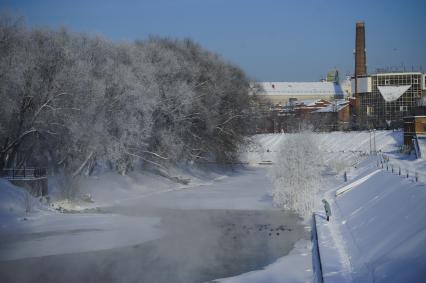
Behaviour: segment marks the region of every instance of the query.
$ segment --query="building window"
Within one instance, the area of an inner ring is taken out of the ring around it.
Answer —
[[[400,106],[400,112],[407,111],[408,111],[408,106]]]
[[[374,112],[374,108],[370,106],[367,106],[367,116],[372,116]]]
[[[384,85],[390,85],[390,80],[389,79],[385,79],[384,81]]]
[[[413,84],[418,84],[419,82],[418,78],[413,78]]]

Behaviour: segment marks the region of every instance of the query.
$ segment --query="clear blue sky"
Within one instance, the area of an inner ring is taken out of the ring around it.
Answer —
[[[317,81],[329,70],[336,67],[345,75],[353,72],[353,53],[356,21],[364,20],[366,25],[367,63],[369,72],[374,72],[376,68],[401,66],[405,65],[406,69],[426,69],[426,0],[296,0],[292,1],[264,0],[120,0],[0,0],[0,9],[24,16],[29,26],[47,26],[55,28],[63,26],[75,31],[101,35],[116,41],[130,41],[147,38],[150,34],[178,38],[191,38],[206,48],[220,54],[226,59],[242,67],[251,78],[264,81]]]

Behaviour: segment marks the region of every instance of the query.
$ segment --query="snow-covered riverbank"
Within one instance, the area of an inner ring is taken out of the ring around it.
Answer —
[[[425,217],[426,187],[424,178],[426,165],[425,160],[416,160],[411,156],[399,153],[399,148],[402,143],[402,133],[397,131],[376,131],[375,137],[368,132],[340,132],[315,134],[323,153],[324,161],[335,176],[326,176],[327,184],[319,193],[318,199],[326,198],[331,204],[333,216],[330,222],[326,222],[323,207],[319,205],[315,214],[321,258],[324,282],[421,282],[426,276],[426,234]],[[257,135],[258,148],[247,153],[247,161],[254,164],[262,160],[275,161],[277,152],[282,141],[286,139],[287,134]],[[248,282],[268,282],[274,272],[263,274],[262,280]],[[375,145],[379,155],[368,155]],[[344,182],[343,173],[346,172],[348,182]],[[252,274],[249,278],[260,278]],[[381,166],[384,159],[389,161]],[[408,179],[405,172],[409,172]]]
[[[321,215],[317,214],[316,219],[324,281],[329,282],[420,282],[426,278],[426,225],[424,220],[426,216],[426,185],[384,169],[375,169],[376,158],[372,157],[361,164],[360,168],[369,168],[352,182],[353,186],[344,185],[351,188],[336,196],[336,189],[330,190],[325,194],[332,206],[333,216],[329,223]]]
[[[50,256],[49,264],[66,259],[78,264],[80,254],[85,254],[95,262],[98,254],[108,258],[113,249],[125,260],[130,252],[132,262],[154,248],[160,251],[154,253],[166,259],[167,248],[177,252],[171,258],[189,273],[206,272],[204,265],[209,264],[208,272],[218,272],[216,277],[190,276],[185,278],[203,278],[229,282],[315,282],[318,271],[312,251],[316,249],[309,240],[310,226],[309,219],[296,225],[292,217],[279,225],[279,218],[267,216],[279,212],[272,200],[273,182],[268,172],[271,165],[258,165],[263,161],[274,161],[281,142],[286,138],[286,134],[255,136],[256,145],[242,153],[243,159],[251,164],[246,168],[217,168],[205,171],[192,168],[179,168],[166,177],[147,172],[135,173],[125,176],[109,173],[87,178],[81,185],[81,194],[90,194],[93,202],[68,203],[52,201],[77,214],[61,213],[33,198],[31,212],[25,212],[28,199],[23,190],[10,185],[7,181],[1,179],[0,226],[0,264],[0,276],[12,259],[37,262],[40,256]],[[331,222],[324,221],[322,205],[317,206],[317,226],[324,279],[330,282],[353,281],[362,282],[373,278],[378,282],[399,282],[418,278],[420,272],[425,270],[425,249],[424,204],[426,200],[424,183],[415,183],[412,174],[408,180],[383,168],[377,168],[377,157],[368,155],[370,147],[370,132],[350,133],[337,132],[316,134],[327,170],[324,185],[318,195],[318,199],[327,198],[332,208]],[[412,170],[423,170],[425,163],[397,153],[402,139],[401,132],[381,131],[376,133],[376,148],[389,157],[391,163],[408,164]],[[223,242],[232,254],[236,248],[242,252],[241,266],[224,267],[230,258],[220,252],[220,257],[212,256],[224,248]],[[199,247],[192,251],[191,259],[180,256],[186,245]],[[276,244],[280,245],[279,253],[272,253]],[[336,197],[336,191],[343,188],[344,193]],[[348,183],[343,180],[343,172],[347,173]],[[121,264],[121,271],[131,272]],[[155,263],[172,264],[168,260]],[[266,252],[260,261],[260,251]],[[108,264],[115,265],[114,261],[108,260]],[[300,233],[300,228],[307,233]]]

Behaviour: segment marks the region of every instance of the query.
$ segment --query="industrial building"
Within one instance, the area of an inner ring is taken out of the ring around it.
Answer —
[[[260,91],[256,93],[261,97],[265,97],[271,103],[269,121],[265,129],[273,132],[297,130],[301,123],[307,123],[313,125],[316,130],[381,129],[387,129],[404,128],[404,117],[412,117],[416,116],[420,108],[426,109],[426,75],[421,72],[380,72],[369,74],[367,70],[367,61],[365,31],[365,22],[357,22],[354,54],[355,60],[354,76],[340,82],[337,70],[328,72],[325,80],[318,82],[261,82],[256,84]]]
[[[316,82],[260,82],[252,84],[253,93],[265,99],[269,105],[269,112],[266,116],[265,123],[258,132],[289,132],[298,131],[302,125],[308,124],[319,130],[324,130],[347,129],[349,125],[349,101],[345,100],[350,96],[351,90],[350,76],[340,82],[338,70],[333,70],[327,73],[326,79]]]
[[[323,81],[325,82],[259,82],[258,85],[261,86],[261,91],[257,94],[266,98],[275,105],[278,104],[282,106],[287,106],[292,105],[298,101],[307,101],[305,100],[313,101],[321,99],[331,101],[335,99],[341,99],[347,96],[349,94],[344,91],[338,82],[329,82]]]
[[[311,116],[311,120],[313,125],[315,129],[323,131],[340,130],[347,130],[350,128],[351,112],[351,105],[349,100],[342,99],[340,100],[336,100],[331,103],[325,107],[312,112]]]
[[[262,132],[289,132],[298,131],[302,125],[307,124],[312,125],[316,129],[332,130],[340,128],[342,124],[337,122],[338,117],[343,117],[342,112],[346,111],[346,107],[342,107],[342,101],[349,96],[350,90],[350,80],[347,78],[343,85],[339,82],[339,78],[337,70],[333,70],[327,74],[327,80],[316,82],[258,82],[252,86],[258,88],[257,95],[266,99],[270,106],[270,110],[266,117],[265,123],[259,131]],[[326,126],[320,126],[318,121],[326,122]],[[317,113],[313,113],[320,110],[324,110]],[[350,124],[345,122],[346,125]]]
[[[357,124],[362,128],[402,128],[404,116],[413,115],[416,108],[419,107],[422,100],[426,95],[426,80],[425,75],[419,72],[404,72],[400,73],[380,73],[358,78],[356,96],[358,108],[357,111]]]
[[[420,72],[401,72],[368,74],[366,66],[365,37],[365,26],[364,22],[356,22],[355,59],[355,70],[354,75],[351,81],[352,88],[355,98],[355,111],[352,123],[353,128],[367,129],[376,128],[403,128],[403,119],[405,116],[414,115],[414,113],[426,96],[426,80],[425,75]]]

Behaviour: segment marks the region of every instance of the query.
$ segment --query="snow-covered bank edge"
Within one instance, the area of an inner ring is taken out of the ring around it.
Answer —
[[[117,173],[109,171],[92,176],[83,176],[79,182],[79,196],[74,200],[64,199],[60,194],[58,186],[61,182],[57,177],[52,178],[49,185],[52,206],[58,210],[66,212],[91,212],[95,209],[121,204],[135,199],[148,197],[153,195],[188,189],[204,186],[226,178],[234,173],[234,172],[225,166],[211,166],[208,168],[202,168],[195,166],[182,166],[180,167],[170,168],[170,172],[161,174],[157,172],[136,170],[124,176]]]

